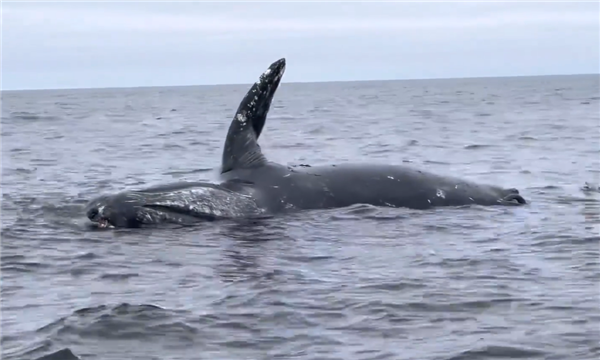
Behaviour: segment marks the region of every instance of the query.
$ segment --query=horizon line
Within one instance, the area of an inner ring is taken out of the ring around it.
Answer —
[[[341,80],[319,81],[283,81],[280,83],[293,84],[316,84],[339,83],[374,82],[412,81],[439,80],[483,79],[508,78],[537,77],[572,76],[581,76],[600,75],[600,73],[564,73],[537,75],[515,75],[493,76],[474,76],[458,77],[454,76],[448,77],[426,78],[376,79]],[[163,85],[141,85],[90,87],[67,87],[45,88],[28,88],[6,89],[0,87],[0,92],[42,91],[77,90],[105,90],[139,89],[162,88],[202,87],[229,86],[244,86],[251,85],[254,83],[216,83],[212,84]]]

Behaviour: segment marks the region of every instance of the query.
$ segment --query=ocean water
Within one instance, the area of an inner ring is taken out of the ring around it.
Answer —
[[[530,203],[524,207],[446,208],[423,211],[355,206],[345,209],[310,211],[277,217],[255,224],[225,221],[178,229],[98,230],[90,227],[81,208],[95,195],[183,180],[215,180],[228,125],[248,85],[191,87],[2,92],[1,359],[204,359],[416,359],[425,360],[516,359],[597,359],[600,354],[600,115],[600,82],[598,76],[568,76],[307,84],[281,84],[259,143],[269,159],[286,164],[330,164],[350,161],[406,164],[435,172],[518,189]]]

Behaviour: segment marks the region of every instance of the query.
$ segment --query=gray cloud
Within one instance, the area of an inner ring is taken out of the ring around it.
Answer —
[[[3,54],[2,75],[4,88],[43,88],[246,83],[253,82],[261,71],[273,60],[285,56],[290,64],[284,81],[318,81],[368,79],[485,76],[598,72],[599,54],[599,5],[595,3],[566,3],[142,3],[9,3],[3,5]]]

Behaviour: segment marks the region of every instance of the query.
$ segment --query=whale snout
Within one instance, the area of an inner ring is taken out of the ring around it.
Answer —
[[[111,213],[107,207],[107,198],[103,196],[97,199],[95,199],[89,202],[85,209],[86,217],[91,221],[95,223],[101,228],[105,228],[111,226],[115,226],[111,224],[109,213]]]
[[[519,205],[527,204],[527,202],[524,198],[524,197],[520,195],[519,190],[515,188],[511,188],[509,189],[505,189],[502,199],[500,199],[500,202],[507,204],[511,204],[511,203]]]
[[[278,72],[279,73],[285,70],[286,64],[286,59],[284,58],[282,58],[272,63],[272,65],[268,68],[272,71]]]
[[[277,84],[285,72],[286,62],[285,58],[281,58],[271,64],[267,70],[261,75],[260,80],[261,83],[271,83],[276,82]]]
[[[87,217],[91,220],[94,220],[98,218],[99,216],[99,209],[95,207],[88,209],[86,212]]]
[[[130,227],[134,226],[136,221],[136,204],[133,199],[127,198],[120,194],[119,195],[109,196],[101,196],[90,201],[86,207],[85,211],[87,218],[101,228],[130,226]]]
[[[519,204],[527,204],[527,202],[521,195],[517,193],[515,195],[514,193],[506,196],[501,200],[504,202],[515,202]]]

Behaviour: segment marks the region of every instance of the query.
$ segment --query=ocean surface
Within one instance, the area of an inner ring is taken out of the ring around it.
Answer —
[[[223,143],[230,120],[249,85],[2,92],[1,359],[13,359],[336,359],[351,360],[598,359],[600,352],[600,77],[572,76],[298,84],[281,83],[259,142],[268,159],[286,164],[329,164],[347,162],[396,163],[482,182],[517,188],[530,203],[522,207],[462,207],[420,211],[359,205],[343,209],[311,211],[275,217],[256,224],[222,221],[175,229],[99,230],[89,225],[82,208],[95,195],[184,180],[216,181]]]

